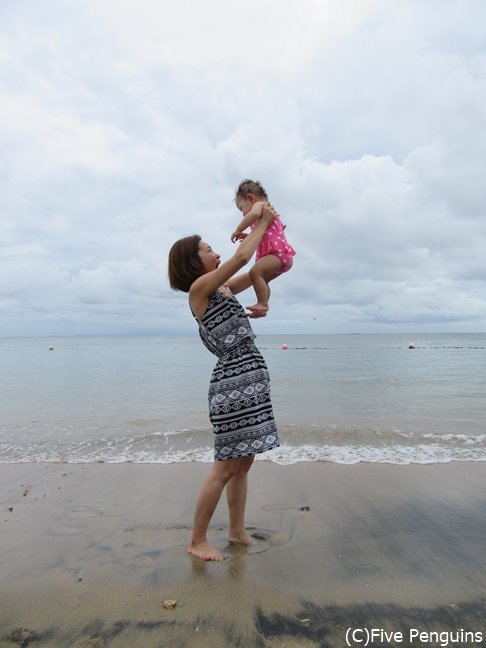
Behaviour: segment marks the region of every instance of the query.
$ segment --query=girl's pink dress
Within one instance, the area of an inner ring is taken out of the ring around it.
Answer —
[[[288,242],[285,235],[283,226],[279,216],[277,216],[267,228],[257,248],[256,255],[256,261],[269,254],[277,256],[281,262],[280,274],[286,272],[292,267],[293,261],[293,257],[297,253]],[[257,220],[250,226],[252,230],[256,226]]]

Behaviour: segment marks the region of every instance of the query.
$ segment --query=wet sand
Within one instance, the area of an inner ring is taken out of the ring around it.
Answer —
[[[375,464],[341,465],[320,463],[279,466],[259,460],[251,470],[247,522],[255,543],[249,548],[227,545],[226,501],[220,501],[208,538],[225,554],[225,561],[207,564],[186,554],[196,493],[209,468],[208,464],[139,465],[131,464],[0,464],[0,647],[45,646],[100,648],[105,646],[122,647],[290,647],[345,646],[347,628],[375,628],[404,633],[402,641],[390,641],[387,635],[369,645],[441,645],[407,641],[410,628],[440,632],[481,632],[486,640],[486,463],[464,463],[424,466],[398,466]],[[175,609],[163,609],[162,600],[177,600]],[[450,645],[486,645],[469,641]]]

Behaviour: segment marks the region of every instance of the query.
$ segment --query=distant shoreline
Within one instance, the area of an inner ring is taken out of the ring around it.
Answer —
[[[193,331],[168,333],[162,333],[156,332],[150,333],[99,333],[51,334],[14,336],[10,335],[0,335],[0,341],[13,340],[48,340],[76,338],[198,338],[198,333],[195,327]],[[301,336],[403,336],[408,336],[413,337],[443,335],[486,335],[486,331],[425,331],[411,330],[394,332],[386,331],[360,332],[319,332],[283,333],[279,332],[271,333],[257,333],[258,338],[272,337],[285,338]]]

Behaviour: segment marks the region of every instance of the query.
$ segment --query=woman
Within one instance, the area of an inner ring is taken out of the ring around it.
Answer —
[[[279,445],[270,397],[269,375],[265,362],[253,341],[255,337],[250,325],[247,314],[234,296],[252,284],[248,274],[233,276],[250,261],[266,229],[277,213],[270,204],[265,206],[256,227],[242,242],[229,260],[221,264],[219,255],[197,235],[181,239],[172,246],[169,255],[169,281],[173,289],[188,292],[190,308],[199,325],[200,336],[206,347],[219,358],[212,374],[209,389],[209,415],[214,428],[215,462],[201,489],[197,500],[191,542],[187,549],[189,553],[203,560],[223,560],[222,554],[207,542],[208,526],[225,486],[230,520],[229,542],[249,545],[252,541],[246,530],[244,521],[247,493],[247,474],[257,453],[265,452]]]

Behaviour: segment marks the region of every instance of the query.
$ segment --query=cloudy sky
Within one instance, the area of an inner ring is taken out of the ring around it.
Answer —
[[[240,217],[233,202],[234,189],[243,177],[261,179],[287,227],[287,236],[297,251],[294,268],[273,283],[270,315],[254,324],[258,333],[486,331],[486,4],[481,0],[83,0],[4,0],[0,5],[0,336],[136,333],[169,335],[195,332],[184,294],[171,292],[166,279],[167,252],[178,237],[198,233],[226,258],[235,251],[229,237]],[[250,290],[240,298],[244,305],[255,302]]]

